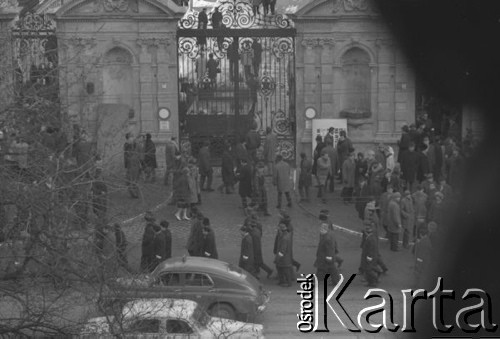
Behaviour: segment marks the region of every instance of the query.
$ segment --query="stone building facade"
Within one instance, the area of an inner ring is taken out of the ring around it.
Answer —
[[[161,146],[168,138],[179,135],[178,102],[178,63],[176,37],[177,24],[186,10],[169,0],[57,0],[52,8],[57,25],[61,100],[71,124],[83,126],[97,143],[99,153],[112,170],[122,169],[122,147],[126,132],[151,133],[158,146],[159,164],[163,163]],[[415,86],[414,75],[386,26],[369,0],[310,0],[301,2],[287,14],[294,22],[297,33],[295,41],[296,111],[296,153],[311,152],[313,133],[305,115],[305,109],[312,108],[316,111],[316,118],[346,118],[348,122],[348,134],[359,151],[379,142],[394,143],[400,137],[401,124],[415,122]],[[166,120],[159,117],[160,109],[167,109],[169,114]]]

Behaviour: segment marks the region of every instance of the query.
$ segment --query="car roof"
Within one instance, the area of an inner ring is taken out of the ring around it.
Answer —
[[[160,263],[153,273],[153,276],[165,271],[172,271],[187,272],[196,271],[201,273],[214,274],[218,274],[230,277],[233,279],[241,280],[245,280],[247,274],[238,267],[223,261],[209,258],[189,256],[170,258]]]
[[[194,301],[182,299],[159,298],[155,299],[139,299],[131,301],[125,304],[122,313],[125,318],[129,318],[141,316],[145,317],[149,316],[165,318],[188,318],[192,315],[198,304]]]

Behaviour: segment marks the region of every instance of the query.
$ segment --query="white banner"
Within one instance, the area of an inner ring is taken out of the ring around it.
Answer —
[[[330,127],[334,127],[334,147],[336,147],[339,137],[340,131],[345,131],[347,136],[347,119],[312,119],[312,150],[313,154],[316,146],[316,139],[317,135],[321,135],[323,138],[327,134]]]

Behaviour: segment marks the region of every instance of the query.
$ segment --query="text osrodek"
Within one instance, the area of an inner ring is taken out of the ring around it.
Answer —
[[[498,325],[493,323],[492,316],[492,305],[490,296],[483,290],[476,288],[468,288],[461,297],[462,301],[471,300],[470,305],[460,309],[455,316],[455,324],[446,324],[443,319],[444,306],[444,299],[455,300],[455,291],[443,289],[443,279],[439,276],[435,287],[431,292],[421,289],[414,290],[410,289],[402,290],[403,300],[403,325],[397,324],[393,321],[393,298],[389,292],[379,288],[370,288],[364,296],[364,300],[378,298],[380,303],[364,308],[353,318],[339,300],[351,283],[357,274],[353,274],[346,282],[341,273],[339,282],[329,294],[327,290],[329,274],[324,277],[324,298],[320,301],[318,297],[318,280],[315,274],[302,274],[297,280],[301,289],[296,292],[301,298],[300,311],[297,315],[298,319],[297,328],[300,332],[306,333],[313,332],[329,332],[327,319],[329,310],[344,328],[352,332],[358,332],[365,331],[371,333],[377,333],[383,328],[392,332],[416,332],[414,324],[414,305],[417,300],[432,300],[432,320],[434,328],[441,333],[449,333],[454,329],[455,325],[464,332],[471,333],[477,332],[481,329],[491,332],[496,331]],[[377,323],[369,320],[377,314],[382,314],[382,323]],[[323,308],[323,323],[321,328],[318,309],[321,304]],[[474,322],[470,319],[479,319]]]

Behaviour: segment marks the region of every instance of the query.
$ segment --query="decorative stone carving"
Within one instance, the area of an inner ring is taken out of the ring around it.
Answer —
[[[334,46],[336,42],[335,39],[331,38],[303,38],[301,42],[301,44],[307,48],[313,48],[318,47],[329,46],[330,48]]]
[[[336,13],[341,11],[348,12],[366,12],[372,9],[369,0],[333,0],[333,13]]]
[[[136,43],[141,47],[156,47],[163,46],[167,47],[171,45],[172,43],[172,38],[168,37],[157,38],[147,37],[137,38]]]
[[[122,12],[126,12],[129,8],[129,0],[103,0],[102,4],[105,11],[110,12],[117,11]]]

